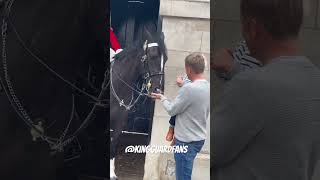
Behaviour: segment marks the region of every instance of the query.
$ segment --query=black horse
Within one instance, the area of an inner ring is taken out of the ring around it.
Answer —
[[[139,98],[143,98],[153,92],[159,90],[163,91],[164,75],[164,66],[167,60],[167,55],[163,33],[158,31],[155,25],[151,21],[144,23],[138,28],[141,34],[138,40],[115,57],[115,61],[111,63],[110,70],[110,127],[111,131],[110,162],[110,179],[115,179],[116,177],[114,171],[114,159],[116,155],[116,151],[119,137],[127,123],[128,115],[129,111],[134,107]]]
[[[107,149],[102,144],[106,144],[105,130],[108,128],[104,120],[97,121],[96,116],[88,116],[90,111],[95,114],[96,109],[102,108],[106,102],[98,97],[100,92],[107,61],[106,54],[106,44],[107,1],[75,0],[35,0],[21,1],[7,0],[1,2],[1,35],[2,39],[1,50],[0,75],[0,179],[11,179],[49,180],[77,179],[78,173],[91,174],[86,165],[100,168],[105,170],[106,165],[101,162],[106,159],[102,151]],[[89,66],[96,69],[95,80],[88,79],[87,72]],[[89,126],[101,127],[97,129],[91,131]],[[101,159],[98,163],[89,160],[91,159]],[[91,84],[86,86],[82,84]],[[100,158],[96,157],[98,153]]]

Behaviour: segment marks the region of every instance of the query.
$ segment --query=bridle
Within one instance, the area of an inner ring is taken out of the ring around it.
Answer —
[[[158,43],[149,43],[148,45],[148,41],[145,41],[143,48],[144,50],[144,54],[141,58],[140,62],[142,63],[144,68],[143,79],[143,83],[140,89],[135,88],[127,82],[125,82],[119,74],[119,73],[115,72],[113,67],[115,59],[111,64],[110,71],[110,88],[113,95],[119,103],[120,107],[124,107],[126,111],[128,111],[132,109],[141,97],[145,96],[146,97],[150,97],[150,90],[152,78],[156,76],[161,76],[160,82],[160,86],[161,85],[164,74],[164,59],[162,53],[161,56],[161,71],[156,73],[152,73],[150,69],[149,60],[147,52],[148,52],[148,48],[153,47],[159,47]],[[120,81],[131,90],[131,98],[130,102],[126,104],[123,99],[120,98],[116,91],[114,87],[113,81],[113,74],[115,74]],[[138,94],[139,95],[135,98],[134,94]]]
[[[151,78],[155,76],[161,76],[160,84],[161,86],[163,75],[164,77],[164,57],[162,53],[161,56],[161,68],[160,72],[154,73],[151,72],[150,69],[147,53],[148,48],[153,47],[159,47],[159,44],[157,43],[153,43],[147,44],[147,42],[146,40],[144,47],[145,54],[142,58],[141,61],[143,62],[144,66],[144,70],[148,70],[144,73],[144,78],[146,81],[149,80],[151,81]],[[148,91],[149,93],[149,88]]]
[[[83,130],[87,127],[94,113],[98,106],[105,106],[104,101],[107,101],[101,98],[108,89],[107,74],[106,72],[98,98],[86,92],[80,88],[76,86],[71,82],[64,78],[47,64],[39,57],[33,53],[23,40],[12,22],[10,16],[11,8],[15,0],[7,0],[4,5],[4,14],[2,18],[1,34],[2,40],[2,65],[4,77],[0,77],[0,84],[8,99],[12,107],[16,113],[24,122],[31,130],[34,142],[38,138],[46,142],[49,146],[51,150],[56,151],[62,152],[65,146],[72,142],[79,134]],[[74,101],[74,94],[72,97],[72,110],[70,114],[70,118],[67,126],[59,137],[51,137],[46,134],[43,127],[42,127],[41,123],[36,124],[29,115],[23,106],[16,94],[10,77],[8,72],[7,57],[7,49],[6,51],[8,26],[9,24],[18,40],[21,45],[28,54],[32,56],[34,60],[39,63],[48,71],[66,84],[72,89],[86,96],[94,101],[94,105],[91,110],[88,114],[85,119],[75,131],[73,134],[67,136],[68,131],[72,120],[74,117],[75,106]]]

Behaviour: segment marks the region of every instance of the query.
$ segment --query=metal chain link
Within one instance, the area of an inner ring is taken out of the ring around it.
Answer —
[[[146,88],[145,82],[142,86],[142,89],[139,91],[137,90],[122,79],[119,74],[113,72],[113,68],[114,62],[111,63],[110,72],[110,85],[111,91],[114,96],[118,102],[121,108],[123,106],[128,111],[132,109],[137,103],[141,96],[146,96],[150,97],[150,95],[148,94],[143,92]],[[133,91],[131,91],[132,95],[131,100],[127,105],[122,98],[121,100],[120,98],[116,92],[114,88],[113,79],[113,74],[115,74],[118,76],[117,78],[128,87]],[[135,91],[138,95],[138,96],[134,101],[134,95]]]
[[[147,54],[148,45],[147,42],[149,41],[145,41],[143,48],[145,53],[141,58],[141,62],[143,63],[144,67],[147,71],[144,75],[143,78],[144,78],[144,82],[140,91],[138,90],[137,90],[122,79],[119,74],[113,71],[114,62],[115,61],[111,62],[110,73],[110,85],[111,91],[114,96],[118,102],[121,108],[123,106],[128,111],[132,109],[141,97],[142,96],[151,97],[149,93],[150,90],[148,85],[151,81],[152,77],[157,76],[161,76],[161,82],[162,80],[162,76],[164,76],[163,69],[162,67],[161,68],[161,72],[153,74],[150,73]],[[117,74],[117,79],[121,81],[124,84],[131,89],[132,96],[130,101],[127,105],[122,98],[121,100],[114,88],[113,81],[113,74]],[[138,93],[138,97],[134,100],[133,99],[134,97],[134,93]],[[163,56],[161,56],[161,61],[163,61]],[[145,94],[144,91],[148,91]],[[161,67],[163,65],[161,62]]]
[[[40,138],[45,141],[50,145],[54,144],[54,142],[48,139],[50,139],[50,138],[44,135],[35,125],[26,111],[22,105],[20,101],[16,95],[15,91],[14,91],[12,83],[8,74],[7,59],[6,49],[7,29],[7,23],[5,19],[3,19],[2,26],[2,34],[1,32],[2,38],[2,62],[5,79],[6,84],[9,92],[8,93],[5,87],[3,87],[3,88],[7,95],[9,100],[10,100],[11,104],[14,108],[18,114],[31,129],[33,129],[39,133]],[[0,84],[5,84],[1,81],[2,83]]]
[[[98,98],[92,96],[81,90],[82,93],[86,95],[95,100],[94,106],[89,113],[86,118],[79,127],[73,134],[66,138],[65,137],[69,129],[74,112],[74,96],[73,99],[73,105],[71,114],[70,119],[67,126],[64,130],[62,134],[59,138],[53,138],[46,135],[40,130],[39,130],[37,126],[32,120],[18,98],[15,92],[11,81],[8,73],[7,56],[6,45],[8,24],[5,18],[3,18],[2,26],[1,30],[2,42],[2,61],[4,76],[4,82],[0,75],[0,84],[2,88],[6,94],[11,105],[21,119],[25,122],[28,127],[37,132],[38,136],[44,141],[47,142],[51,150],[58,151],[63,151],[63,148],[74,140],[80,132],[80,131],[86,127],[94,112],[98,106],[104,106],[101,102],[106,101],[101,99],[102,96],[106,90],[108,85],[107,78],[107,70],[105,73],[105,77],[104,81],[102,85],[102,89]],[[36,56],[27,48],[22,40],[19,35],[13,27],[13,29],[17,37],[18,37],[20,42],[22,43],[24,48],[35,58],[39,61],[41,60]],[[53,72],[57,75],[63,80],[69,82],[66,80],[45,64],[41,63],[43,65],[51,72]],[[10,6],[12,5],[12,1],[10,1]],[[73,88],[73,84],[69,83]],[[4,87],[7,86],[8,90]]]

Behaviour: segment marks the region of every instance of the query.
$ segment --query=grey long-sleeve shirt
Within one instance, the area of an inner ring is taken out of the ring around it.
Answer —
[[[226,89],[214,109],[212,129],[213,133],[213,179],[218,180],[310,180],[317,164],[320,160],[320,71],[306,57],[279,57],[269,64],[261,68],[257,68],[251,71],[247,71],[239,74],[226,84]]]
[[[176,119],[175,130],[175,138],[181,141],[186,142],[198,141],[206,139],[206,122],[208,118],[210,111],[210,85],[208,81],[204,80],[197,80],[190,83],[185,84],[179,91],[177,96],[174,101],[169,101],[166,97],[162,96],[161,98],[161,102],[164,108],[171,117],[177,115]]]

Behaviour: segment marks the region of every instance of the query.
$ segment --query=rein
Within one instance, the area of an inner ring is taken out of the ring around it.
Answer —
[[[73,141],[83,129],[85,129],[89,123],[95,111],[98,106],[103,106],[102,102],[106,100],[101,99],[103,95],[107,90],[107,77],[107,73],[105,73],[101,91],[98,97],[96,97],[82,90],[69,81],[67,80],[54,70],[40,58],[37,56],[28,48],[13,24],[9,16],[11,11],[11,7],[15,0],[7,0],[4,8],[4,16],[2,22],[1,34],[2,40],[2,63],[4,76],[4,80],[0,74],[0,93],[1,91],[1,86],[11,104],[11,105],[17,114],[31,130],[31,133],[35,142],[39,138],[44,141],[48,144],[51,150],[62,152],[64,147]],[[54,138],[46,135],[43,128],[41,122],[35,125],[35,123],[24,108],[16,94],[9,76],[7,62],[7,52],[6,48],[7,42],[7,38],[8,22],[18,40],[24,49],[39,63],[55,76],[70,86],[70,88],[74,89],[93,100],[95,103],[93,107],[85,119],[80,125],[79,127],[73,134],[66,137],[71,122],[74,117],[74,94],[72,97],[72,110],[69,121],[61,136],[57,138]]]
[[[111,91],[114,96],[118,102],[121,108],[123,106],[126,110],[127,111],[131,110],[142,96],[151,97],[149,93],[150,93],[150,90],[152,77],[157,76],[162,76],[164,75],[163,68],[164,64],[163,55],[161,57],[161,72],[153,74],[150,71],[149,65],[148,62],[147,49],[151,47],[159,47],[158,43],[153,43],[147,44],[147,40],[144,45],[144,57],[143,55],[140,61],[143,63],[144,68],[146,71],[143,76],[144,80],[141,90],[138,90],[123,80],[119,74],[113,71],[114,61],[111,63],[110,72],[110,85]],[[114,87],[113,82],[113,73],[115,74],[120,81],[130,89],[132,94],[130,102],[126,104],[123,99],[120,98],[117,93]],[[134,100],[134,93],[138,93],[138,97]],[[145,94],[144,91],[148,91]]]

